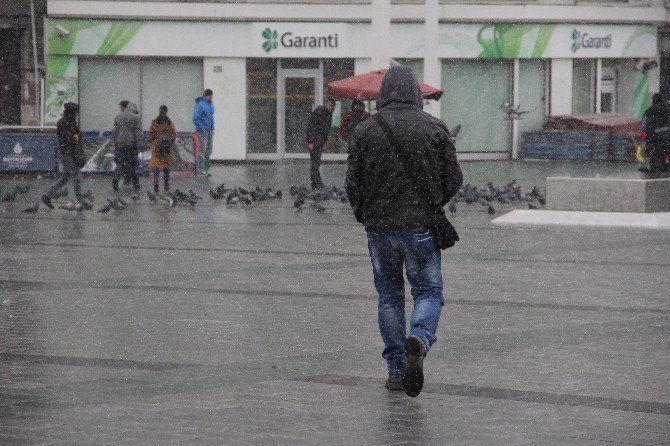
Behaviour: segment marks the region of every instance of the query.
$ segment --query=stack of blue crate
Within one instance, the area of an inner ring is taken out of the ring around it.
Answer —
[[[610,141],[609,133],[605,131],[578,131],[545,130],[525,133],[522,154],[523,158],[538,159],[577,160],[608,160]]]

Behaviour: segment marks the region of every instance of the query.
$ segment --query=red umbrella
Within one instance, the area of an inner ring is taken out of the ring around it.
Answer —
[[[328,83],[328,92],[331,97],[335,99],[357,99],[369,101],[377,99],[383,78],[387,70],[377,70],[368,73],[339,80]],[[419,82],[421,95],[425,99],[430,99],[439,100],[444,92],[421,82]]]

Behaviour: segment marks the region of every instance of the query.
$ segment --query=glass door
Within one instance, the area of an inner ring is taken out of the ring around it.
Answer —
[[[322,100],[320,69],[282,69],[279,77],[278,106],[277,114],[278,118],[277,138],[278,154],[280,158],[301,158],[308,157],[308,151],[305,143],[307,126],[311,113],[316,106],[321,104]]]

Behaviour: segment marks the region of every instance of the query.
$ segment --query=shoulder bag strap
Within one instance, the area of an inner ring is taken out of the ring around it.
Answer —
[[[384,120],[379,112],[373,115],[372,117],[381,128],[389,142],[396,157],[401,163],[401,165],[409,166],[410,162],[405,152],[400,150],[400,146],[388,123]],[[432,203],[427,194],[423,193],[420,187],[413,176],[403,167],[406,176],[413,185],[418,197],[426,202],[431,211],[435,212],[439,207]]]

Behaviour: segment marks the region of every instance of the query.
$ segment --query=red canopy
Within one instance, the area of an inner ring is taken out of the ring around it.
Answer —
[[[387,70],[377,70],[368,73],[339,80],[328,83],[328,94],[335,99],[349,99],[372,100],[377,99],[381,85],[382,80]],[[430,99],[439,100],[444,92],[421,82],[419,82],[421,95],[425,99]]]

